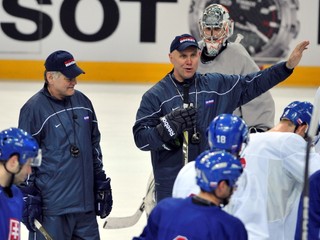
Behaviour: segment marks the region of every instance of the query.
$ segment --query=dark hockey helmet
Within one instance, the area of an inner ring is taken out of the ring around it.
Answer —
[[[244,144],[248,144],[249,140],[249,133],[248,128],[244,120],[237,116],[232,114],[220,114],[212,120],[207,130],[208,142],[211,150],[224,150],[229,152],[233,154],[237,154],[238,155],[243,148],[242,145]]]
[[[310,102],[304,101],[295,101],[291,103],[284,109],[282,116],[281,114],[280,120],[285,119],[289,120],[295,124],[297,126],[298,126],[304,123],[310,125],[313,110],[313,106]]]
[[[205,154],[200,154],[197,158],[195,164],[197,185],[204,191],[211,192],[216,189],[220,181],[224,180],[228,181],[229,186],[233,187],[241,174],[243,170],[240,162],[238,158],[231,154],[227,152],[223,151],[216,152],[208,152]]]
[[[6,161],[14,154],[19,154],[19,163],[22,165],[26,163],[28,159],[31,159],[31,166],[41,166],[41,155],[38,144],[34,138],[29,134],[23,130],[18,128],[10,128],[0,132],[0,161]]]

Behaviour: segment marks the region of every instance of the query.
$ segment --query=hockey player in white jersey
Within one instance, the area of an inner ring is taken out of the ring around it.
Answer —
[[[306,102],[294,101],[287,106],[280,118],[280,122],[268,132],[253,134],[250,135],[250,143],[243,153],[246,160],[246,169],[256,173],[258,177],[258,184],[263,194],[265,200],[265,205],[260,207],[260,212],[266,211],[268,217],[269,239],[286,240],[294,239],[295,228],[296,226],[298,205],[303,187],[306,147],[307,142],[304,139],[310,123],[313,107],[312,103]],[[320,155],[313,150],[310,153],[309,172],[309,176],[320,168]],[[248,206],[247,209],[250,209],[251,202],[247,201],[241,203]],[[254,212],[247,212],[246,215],[257,214]],[[234,197],[239,196],[239,192]]]

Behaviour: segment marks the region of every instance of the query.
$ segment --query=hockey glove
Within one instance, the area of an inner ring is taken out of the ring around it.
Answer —
[[[177,138],[183,131],[191,129],[195,126],[196,120],[196,109],[193,107],[190,107],[186,108],[179,108],[160,118],[161,123],[156,126],[156,128],[160,134],[161,138],[165,143],[168,142],[173,139]]]
[[[22,221],[29,231],[34,232],[37,230],[36,225],[35,227],[34,220],[36,219],[41,221],[42,215],[42,204],[41,197],[39,193],[34,187],[24,186],[25,187],[20,187],[20,188],[23,193],[24,206],[23,215]]]
[[[110,184],[111,179],[109,178],[104,179],[106,180],[97,180],[96,182],[95,201],[95,207],[96,215],[100,216],[101,219],[106,218],[110,213],[111,212],[113,203],[112,192]]]

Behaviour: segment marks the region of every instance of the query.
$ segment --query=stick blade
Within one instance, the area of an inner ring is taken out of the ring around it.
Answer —
[[[124,217],[110,217],[105,220],[103,227],[105,229],[114,229],[127,228],[132,226],[136,224],[139,220],[144,210],[144,201],[139,208],[132,216]]]

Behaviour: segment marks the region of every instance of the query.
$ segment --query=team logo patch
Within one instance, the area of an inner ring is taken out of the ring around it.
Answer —
[[[214,103],[214,100],[212,98],[211,100],[207,100],[205,101],[205,105],[209,105]]]
[[[9,226],[9,233],[8,240],[20,240],[20,222],[16,219],[10,219]]]

